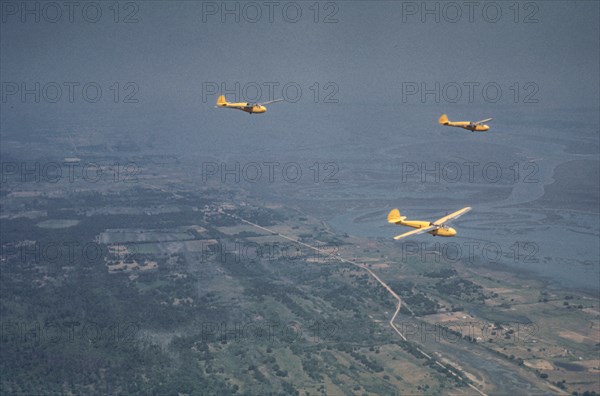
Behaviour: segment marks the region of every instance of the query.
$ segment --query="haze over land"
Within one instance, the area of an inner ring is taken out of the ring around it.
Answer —
[[[453,10],[440,7],[437,13],[421,15],[420,4],[348,2],[327,9],[322,3],[318,18],[306,6],[296,24],[277,9],[270,23],[267,11],[253,24],[251,11],[240,5],[239,24],[216,3],[217,11],[189,2],[140,3],[134,23],[113,23],[107,9],[99,23],[22,23],[10,15],[2,26],[2,78],[4,82],[97,82],[103,89],[102,101],[90,104],[76,95],[73,104],[67,100],[67,88],[59,103],[21,101],[18,95],[8,96],[2,107],[3,153],[16,154],[12,139],[30,142],[24,154],[33,155],[47,147],[37,145],[53,133],[65,138],[68,130],[77,146],[119,144],[119,150],[168,154],[198,162],[199,168],[204,157],[228,164],[299,161],[306,175],[311,164],[334,162],[339,169],[339,183],[332,188],[325,184],[312,185],[314,202],[281,179],[259,192],[269,196],[284,188],[310,208],[317,204],[327,208],[328,218],[396,206],[413,215],[425,215],[467,204],[476,208],[465,224],[467,238],[470,225],[486,224],[484,234],[497,237],[517,231],[520,238],[540,244],[540,256],[554,258],[536,269],[556,279],[567,280],[571,286],[593,287],[598,284],[598,64],[598,4],[594,2],[535,2],[536,9],[521,4],[518,16],[507,5],[497,19],[491,9],[475,8],[470,22],[466,8],[457,23],[453,23]],[[482,167],[490,160],[500,165],[506,179],[502,186],[482,179],[476,186],[463,174],[457,183],[403,182],[402,166],[409,162],[430,169],[453,162],[478,162]],[[301,88],[297,103],[274,104],[264,117],[213,111],[214,87],[242,95],[268,100],[270,95],[296,100],[295,88],[282,92],[287,83]],[[495,118],[490,133],[479,135],[441,128],[434,122],[443,111],[453,119]],[[134,88],[123,89],[125,82],[134,82],[139,89],[133,96],[139,103],[121,103]],[[535,165],[534,183],[522,183],[529,161]],[[121,82],[119,103],[114,103],[114,82]],[[560,187],[567,183],[588,186],[578,191]],[[65,154],[75,154],[67,141],[61,148]],[[377,216],[368,228],[377,228],[384,216]],[[365,235],[387,235],[388,230],[377,232],[364,230]],[[338,201],[352,201],[353,212]],[[515,163],[522,177],[516,182],[514,172]],[[511,222],[505,226],[498,214]]]

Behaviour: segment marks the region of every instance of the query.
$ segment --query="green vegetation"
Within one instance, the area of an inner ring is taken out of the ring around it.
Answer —
[[[468,280],[456,277],[454,277],[438,281],[435,285],[437,292],[441,294],[453,296],[463,301],[472,302],[483,301],[485,300],[485,296],[482,291],[482,287]]]
[[[300,394],[300,388],[317,394],[326,379],[344,393],[352,393],[355,388],[373,393],[392,394],[398,389],[391,383],[395,376],[378,374],[391,370],[380,354],[380,347],[394,342],[395,337],[369,318],[368,313],[381,304],[392,305],[389,294],[366,274],[343,276],[346,266],[309,251],[297,256],[245,256],[233,247],[247,239],[263,235],[250,227],[228,237],[217,227],[239,225],[239,221],[222,212],[236,214],[267,227],[286,221],[281,212],[253,207],[219,210],[218,197],[185,195],[175,206],[164,205],[172,199],[171,195],[134,186],[117,194],[83,192],[68,198],[46,198],[26,201],[25,210],[45,210],[49,216],[42,222],[18,216],[0,223],[6,260],[0,279],[2,291],[2,349],[0,391],[4,394]],[[339,239],[323,230],[304,226],[296,229],[309,244],[341,246]],[[48,245],[61,247],[61,255],[49,257]],[[184,243],[217,240],[198,249]],[[430,301],[417,293],[414,303],[422,298],[425,310]],[[107,243],[100,243],[100,236],[107,238]],[[54,227],[37,227],[36,223]]]
[[[3,296],[1,303],[0,393],[5,394],[292,394],[427,394],[453,393],[453,388],[467,386],[466,380],[457,377],[427,357],[417,349],[432,350],[418,341],[402,342],[387,324],[397,302],[367,271],[333,259],[336,253],[359,255],[401,297],[403,304],[396,324],[407,319],[425,323],[427,315],[461,311],[501,323],[531,323],[525,314],[497,308],[518,302],[503,300],[500,289],[485,295],[481,278],[467,277],[463,268],[418,262],[396,262],[383,243],[353,250],[357,237],[346,235],[340,238],[314,219],[288,220],[289,212],[244,203],[236,206],[222,202],[243,202],[234,192],[211,190],[173,193],[132,185],[117,191],[82,191],[65,198],[25,198],[9,203],[18,211],[35,211],[47,214],[36,218],[8,216],[0,222],[3,256],[0,284]],[[279,237],[241,222],[235,215],[297,238],[311,245],[335,247],[330,255],[300,248],[297,254],[270,253],[264,245],[261,254],[253,249]],[[588,304],[578,296],[562,293],[554,297],[536,291],[534,296],[570,314],[580,313]],[[504,347],[516,338],[511,329],[491,343],[482,343],[458,331],[451,334],[472,348]],[[515,350],[492,351],[491,356],[527,370],[527,357]],[[556,378],[544,379],[560,387],[567,385]],[[3,185],[0,196],[9,199]],[[483,304],[486,298],[496,299],[492,304]]]

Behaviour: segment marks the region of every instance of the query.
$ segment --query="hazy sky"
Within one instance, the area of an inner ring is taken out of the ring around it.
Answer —
[[[503,90],[502,104],[514,103],[512,84],[524,85],[533,81],[540,90],[534,95],[546,105],[562,107],[599,106],[599,3],[595,1],[541,1],[520,3],[518,15],[512,2],[473,2],[472,16],[465,2],[452,3],[459,7],[442,2],[361,1],[320,2],[318,16],[313,2],[281,2],[276,6],[263,2],[236,2],[154,1],[121,3],[117,23],[115,12],[109,3],[100,2],[91,7],[81,1],[72,11],[73,23],[69,19],[69,9],[59,2],[61,16],[57,18],[56,7],[48,7],[42,2],[3,2],[1,33],[3,91],[7,82],[34,84],[78,82],[75,93],[87,82],[98,82],[103,90],[103,103],[112,101],[111,82],[135,82],[139,87],[140,106],[130,106],[128,111],[143,107],[154,110],[180,108],[183,118],[191,107],[203,112],[210,109],[203,102],[203,87],[212,82],[244,86],[249,83],[277,82],[281,86],[292,81],[300,84],[309,105],[312,99],[310,87],[315,83],[336,83],[340,92],[335,96],[343,105],[382,100],[402,103],[402,84],[411,82],[442,83],[478,83],[474,101],[481,100],[481,86],[491,82],[499,84]],[[9,105],[44,116],[44,99],[39,107],[23,102],[18,94],[3,97],[3,117]],[[63,98],[51,107],[63,111],[96,110],[99,105],[90,106],[78,97],[73,105],[67,101],[68,91],[64,85]],[[40,22],[35,23],[36,13],[22,15],[24,4],[34,11],[38,6]],[[463,101],[467,98],[467,87],[463,85]],[[222,13],[226,6],[234,13]],[[273,6],[271,23],[268,9]],[[103,14],[96,19],[96,8]],[[127,17],[134,23],[123,23]],[[265,97],[269,90],[263,85]]]

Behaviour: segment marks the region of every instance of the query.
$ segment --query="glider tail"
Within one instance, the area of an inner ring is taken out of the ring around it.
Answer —
[[[217,100],[216,105],[221,107],[226,105],[227,103],[227,102],[224,95],[220,95]]]
[[[401,216],[399,211],[398,209],[394,209],[390,211],[387,218],[389,223],[396,224],[401,222],[406,219],[406,216]]]
[[[439,124],[443,125],[447,125],[449,122],[449,120],[446,114],[444,114],[438,119]]]

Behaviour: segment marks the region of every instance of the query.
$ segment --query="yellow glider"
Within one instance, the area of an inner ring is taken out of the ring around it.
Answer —
[[[413,220],[406,220],[406,216],[401,216],[398,209],[394,209],[390,211],[387,218],[389,223],[401,225],[415,228],[417,229],[394,237],[395,241],[412,235],[424,233],[428,233],[434,236],[452,237],[456,235],[456,229],[446,226],[449,222],[456,219],[471,210],[471,207],[465,207],[453,213],[443,217],[433,222]]]
[[[218,97],[215,108],[231,108],[241,110],[250,114],[257,113],[266,113],[267,109],[265,105],[283,101],[283,99],[278,99],[262,103],[255,103],[253,104],[245,102],[236,102],[238,103],[231,102],[227,102],[224,95]]]
[[[466,121],[454,122],[450,121],[445,113],[439,118],[438,122],[442,125],[454,127],[458,127],[469,130],[475,132],[484,132],[489,130],[491,128],[487,125],[484,123],[490,121],[493,119],[490,118],[475,122]]]

